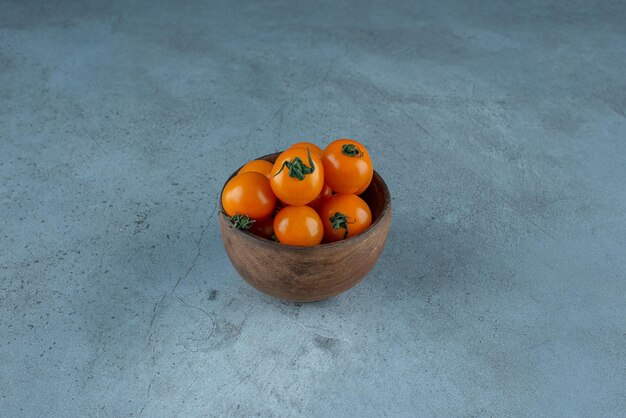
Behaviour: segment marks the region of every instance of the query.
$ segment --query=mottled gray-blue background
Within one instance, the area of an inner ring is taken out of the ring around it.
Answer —
[[[41,2],[0,0],[0,415],[8,417],[67,416],[523,416],[625,416],[626,401],[626,5],[618,1],[440,1],[399,2],[185,1]],[[220,187],[231,172],[249,159],[281,149],[293,141],[312,140],[322,144],[346,135],[367,144],[394,197],[394,220],[384,255],[363,284],[337,298],[319,304],[286,304],[258,293],[239,278],[226,257],[217,229],[215,205]]]

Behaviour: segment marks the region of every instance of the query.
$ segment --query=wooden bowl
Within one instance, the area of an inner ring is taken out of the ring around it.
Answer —
[[[392,215],[390,194],[387,186],[378,173],[374,172],[371,184],[361,196],[370,206],[373,218],[372,225],[360,235],[341,241],[310,247],[302,247],[287,245],[264,239],[245,231],[233,229],[220,204],[219,225],[226,252],[237,272],[251,285],[260,291],[274,297],[285,300],[302,302],[319,301],[339,294],[353,287],[366,276],[378,259],[383,249],[390,227]],[[276,153],[259,158],[273,163],[280,153]],[[236,171],[229,179],[235,176]]]

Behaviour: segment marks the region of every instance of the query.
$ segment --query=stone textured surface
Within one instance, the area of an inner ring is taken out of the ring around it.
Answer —
[[[390,2],[193,2],[189,1],[33,2],[0,0],[0,416],[254,416],[624,416],[626,402],[626,6],[620,1],[454,2],[450,1]],[[361,285],[340,297],[318,304],[287,304],[261,295],[239,278],[226,258],[217,230],[215,202],[224,179],[245,160],[281,149],[292,141],[313,140],[323,144],[344,135],[366,142],[394,197],[394,221],[387,246],[379,263]]]

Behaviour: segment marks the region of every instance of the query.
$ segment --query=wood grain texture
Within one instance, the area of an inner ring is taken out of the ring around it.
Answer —
[[[361,196],[370,206],[373,219],[372,226],[358,236],[342,241],[310,247],[299,247],[286,245],[263,239],[247,232],[232,228],[220,205],[219,225],[226,252],[235,269],[247,282],[260,291],[274,297],[286,300],[304,302],[323,300],[339,294],[353,287],[365,277],[377,261],[383,249],[389,230],[392,216],[391,201],[389,191],[383,179],[375,172],[370,186]],[[272,162],[276,159],[279,152],[259,158]]]

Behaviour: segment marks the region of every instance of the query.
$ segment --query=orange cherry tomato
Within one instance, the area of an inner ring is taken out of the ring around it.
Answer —
[[[310,207],[317,211],[321,206],[322,202],[326,199],[332,196],[332,190],[328,185],[324,184],[324,187],[320,193],[314,200],[306,205]]]
[[[324,185],[324,168],[321,160],[317,155],[302,148],[290,148],[282,153],[275,162],[271,172],[270,183],[272,189],[277,198],[289,205],[299,206],[307,204],[315,199],[320,193]]]
[[[365,192],[371,183],[373,176],[373,172],[372,170],[372,174],[369,180],[358,190],[353,194],[360,195]]]
[[[273,164],[267,161],[263,160],[254,160],[247,163],[239,170],[238,175],[247,172],[256,172],[260,173],[264,175],[269,179],[271,170],[273,166]]]
[[[262,174],[255,172],[247,172],[234,176],[226,185],[222,193],[222,205],[226,213],[231,217],[237,214],[241,215],[246,214],[251,218],[257,220],[269,217],[272,213],[276,204],[276,198],[272,192],[269,180]]]
[[[371,180],[373,173],[373,165],[368,151],[363,145],[356,141],[349,139],[339,139],[334,141],[326,147],[322,159],[325,171],[325,182],[337,193],[355,193],[365,187]]]
[[[249,231],[250,232],[258,236],[266,239],[270,239],[273,234],[273,217],[267,217],[267,218],[255,221]]]
[[[275,235],[280,243],[299,246],[312,246],[320,244],[324,235],[324,228],[321,220],[318,214],[311,208],[307,206],[287,206],[279,211],[274,220],[273,226]]]
[[[337,241],[358,235],[370,226],[372,221],[371,210],[365,201],[357,196],[352,194],[335,194],[324,202],[319,212],[321,218],[324,226],[324,241],[331,242]]]
[[[311,153],[315,154],[322,158],[323,152],[323,151],[320,147],[313,143],[309,142],[299,142],[294,144],[289,148],[302,148],[306,149],[306,148],[310,149]]]

